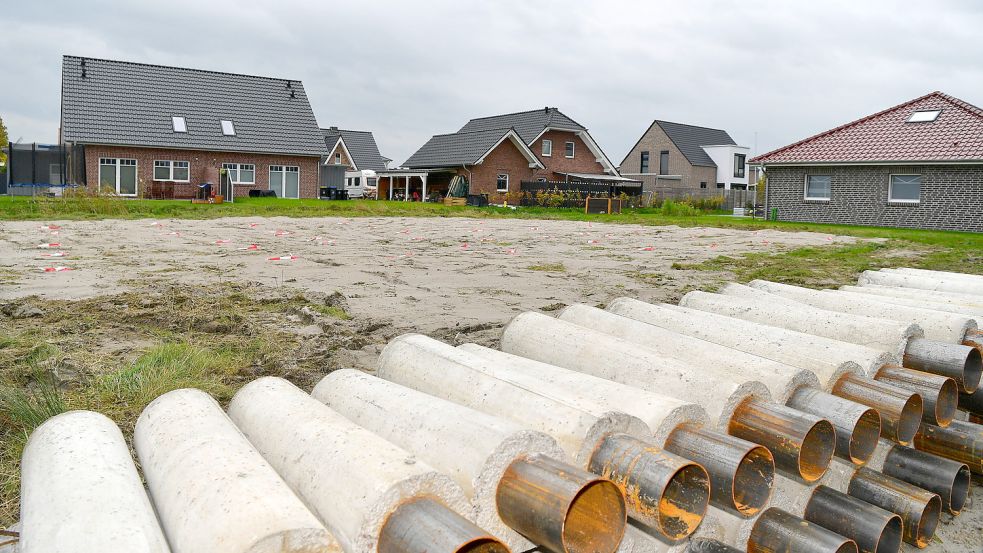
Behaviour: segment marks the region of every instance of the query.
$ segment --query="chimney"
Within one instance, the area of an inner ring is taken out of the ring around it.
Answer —
[[[336,126],[332,126],[328,128],[330,129],[328,130],[334,131],[338,131],[338,127]]]

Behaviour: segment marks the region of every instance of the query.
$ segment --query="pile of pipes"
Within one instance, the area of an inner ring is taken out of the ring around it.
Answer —
[[[983,277],[902,269],[863,274],[859,287],[820,291],[762,281],[727,285],[718,293],[690,292],[675,306],[621,298],[602,308],[573,304],[554,317],[527,311],[505,326],[499,351],[470,343],[455,347],[419,334],[398,336],[383,350],[375,376],[349,369],[329,373],[309,395],[281,378],[259,378],[239,390],[226,410],[201,390],[175,390],[156,399],[143,412],[134,429],[134,446],[146,484],[145,490],[120,430],[103,415],[78,410],[51,418],[31,435],[23,460],[20,552],[233,553],[505,553],[538,547],[557,553],[767,552],[838,553],[897,553],[905,542],[925,548],[945,511],[955,516],[968,505],[971,471],[983,475],[983,391],[979,388],[983,339],[975,322],[983,313]]]

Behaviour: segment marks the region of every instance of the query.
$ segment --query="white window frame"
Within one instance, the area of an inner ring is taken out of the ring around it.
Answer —
[[[220,124],[222,129],[223,135],[228,136],[236,136],[236,133],[234,123],[232,120],[220,120]]]
[[[575,142],[571,141],[566,141],[565,144],[565,157],[571,159],[575,158]],[[566,147],[569,146],[570,153],[568,156],[566,153]]]
[[[271,165],[269,167],[269,172],[268,189],[277,191],[277,197],[285,199],[299,199],[301,194],[300,189],[301,180],[300,177],[300,170],[299,166]],[[298,188],[296,197],[289,197],[285,196],[286,184],[286,174],[289,173],[297,173]],[[284,174],[280,184],[280,189],[278,190],[272,188],[272,176],[275,171]]]
[[[99,165],[97,179],[97,190],[101,190],[101,177],[104,165],[112,165],[115,169],[115,191],[117,195],[127,197],[136,197],[139,193],[139,169],[138,160],[125,158],[99,158]],[[131,166],[135,167],[135,184],[134,193],[130,194],[124,194],[120,192],[120,169],[124,166]],[[103,163],[110,160],[113,163]],[[122,162],[131,162],[124,165]]]
[[[509,173],[499,173],[496,177],[496,188],[497,192],[503,193],[507,193],[509,190]],[[503,190],[498,183],[504,177],[505,183],[505,187]]]
[[[547,157],[551,157],[552,153],[552,140],[548,139],[543,139],[542,144],[542,156]]]
[[[186,118],[182,116],[172,116],[172,126],[173,132],[178,133],[187,133],[187,129]]]
[[[335,155],[334,165],[341,165],[341,154],[340,152],[336,152]]]
[[[178,160],[154,160],[152,175],[152,180],[159,182],[175,182],[186,183],[190,182],[190,164],[188,161]],[[175,166],[178,163],[183,163],[188,171],[188,179],[173,179]],[[165,165],[158,165],[166,162],[168,170],[169,178],[161,179],[157,178],[156,171],[158,167],[165,167]]]
[[[240,163],[223,163],[222,168],[227,170],[231,169],[235,170],[236,179],[229,178],[232,184],[245,185],[256,185],[256,164]],[[253,177],[253,181],[243,181],[239,180],[242,169],[247,166],[252,167]]]
[[[806,174],[804,180],[803,199],[807,201],[830,201],[832,192],[832,176],[825,174]],[[828,177],[830,180],[830,184],[829,195],[825,197],[809,197],[809,177]]]
[[[938,109],[916,110],[910,115],[907,121],[909,123],[928,123],[936,121],[942,110]]]
[[[904,173],[902,174],[889,174],[888,193],[888,203],[892,204],[911,205],[915,205],[920,203],[921,190],[922,184],[921,179],[923,175],[919,174]],[[910,199],[893,199],[893,191],[894,177],[919,177],[919,198],[914,200]]]

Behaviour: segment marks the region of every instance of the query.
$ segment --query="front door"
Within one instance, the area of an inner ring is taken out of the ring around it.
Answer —
[[[136,196],[138,191],[137,178],[137,159],[100,158],[99,173],[99,191],[115,193],[122,196]]]

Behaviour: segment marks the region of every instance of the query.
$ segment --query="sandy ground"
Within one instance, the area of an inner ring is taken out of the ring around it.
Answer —
[[[722,275],[671,268],[674,263],[696,263],[721,255],[780,251],[797,247],[854,242],[854,238],[813,233],[594,224],[568,221],[480,220],[457,218],[374,218],[354,219],[229,218],[209,221],[172,220],[168,221],[0,222],[0,300],[36,295],[47,299],[76,299],[119,292],[152,279],[202,285],[220,281],[252,282],[330,294],[337,290],[347,297],[347,311],[355,318],[384,319],[399,332],[420,331],[453,342],[474,341],[494,345],[501,326],[519,312],[532,309],[551,311],[574,302],[601,304],[625,295],[649,301],[674,301],[689,290],[713,286]],[[977,507],[939,528],[938,540],[923,552],[982,552],[983,509]],[[352,357],[352,364],[371,370],[380,347],[377,343]],[[44,268],[70,268],[68,271],[44,272]]]

